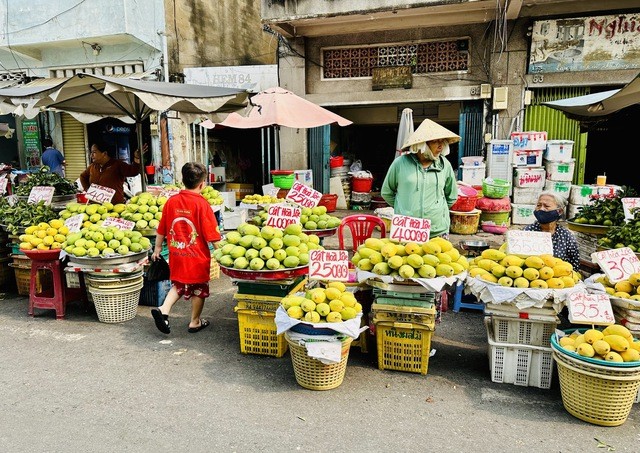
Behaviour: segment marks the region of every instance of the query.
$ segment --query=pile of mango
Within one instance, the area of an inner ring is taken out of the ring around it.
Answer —
[[[462,273],[469,268],[469,263],[466,257],[461,255],[451,242],[437,236],[422,244],[412,242],[402,243],[386,238],[368,238],[357,250],[351,260],[354,265],[359,269],[372,272],[379,275],[387,275],[404,278],[425,278],[448,277]]]
[[[493,283],[507,287],[549,289],[559,289],[573,287],[581,278],[580,274],[573,270],[572,264],[550,255],[544,255],[523,257],[516,255],[507,255],[504,251],[490,248],[485,250],[471,261],[469,267],[469,275]]]
[[[343,283],[339,282],[329,282],[325,288],[313,288],[306,291],[304,296],[296,295],[288,296],[282,299],[281,304],[290,317],[313,323],[333,323],[345,321],[355,318],[362,310],[362,306],[356,299],[353,293],[348,291]]]
[[[640,361],[640,342],[636,340],[627,328],[618,324],[606,326],[603,330],[593,328],[581,333],[577,330],[567,336],[560,338],[559,343],[562,348],[568,351],[574,352],[582,356],[597,359],[608,362],[631,362]]]
[[[610,282],[606,275],[598,276],[595,281],[600,283],[604,286],[605,290],[609,295],[620,298],[640,301],[640,273],[635,273],[630,275],[627,279],[614,283]]]

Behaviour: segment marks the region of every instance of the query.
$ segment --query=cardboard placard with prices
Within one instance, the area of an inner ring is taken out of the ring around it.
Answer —
[[[506,234],[507,250],[507,254],[512,255],[541,255],[546,254],[553,255],[553,250],[552,235],[546,232],[515,230],[508,230]]]
[[[576,292],[570,294],[568,298],[568,306],[569,322],[576,324],[599,325],[610,325],[615,324],[615,320],[609,296],[604,294],[590,294],[583,292]]]
[[[279,204],[269,205],[267,219],[265,225],[281,229],[285,229],[288,225],[300,222],[301,209],[298,207],[283,203]]]
[[[634,197],[626,197],[621,199],[623,206],[624,213],[625,217],[625,220],[632,220],[634,217],[634,211],[640,208],[640,198]]]
[[[135,226],[135,222],[120,218],[112,217],[108,217],[102,222],[102,227],[108,227],[113,226],[121,230],[133,230],[134,226]]]
[[[112,199],[115,193],[115,190],[110,188],[95,184],[91,184],[85,195],[87,199],[99,203],[111,202]]]
[[[158,196],[161,197],[166,197],[167,199],[173,196],[178,194],[180,191],[180,189],[163,189],[159,194]]]
[[[314,249],[309,251],[309,280],[349,281],[348,253],[344,250],[324,250]]]
[[[429,240],[431,221],[428,219],[417,218],[408,216],[398,215],[393,215],[391,222],[391,227],[390,238],[395,239],[401,242],[412,242],[423,243]]]
[[[606,250],[592,253],[592,261],[600,266],[610,282],[615,283],[628,279],[631,274],[640,273],[640,261],[635,253],[628,247]]]
[[[82,226],[83,222],[83,215],[81,214],[77,214],[66,219],[64,223],[64,225],[68,227],[69,231],[69,233],[74,233],[79,232]]]
[[[45,205],[50,205],[55,191],[55,187],[49,186],[34,186],[31,190],[27,202],[30,203],[36,204],[43,200]]]
[[[321,193],[295,180],[285,199],[304,207],[311,208],[317,206],[322,196]]]

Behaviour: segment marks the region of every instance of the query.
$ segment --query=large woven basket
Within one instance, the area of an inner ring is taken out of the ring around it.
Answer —
[[[143,271],[141,270],[136,272],[106,275],[98,273],[85,273],[85,281],[88,287],[99,289],[115,289],[126,288],[130,286],[134,286],[143,282]]]
[[[308,356],[305,346],[301,345],[296,341],[291,340],[289,336],[285,332],[285,338],[289,345],[295,377],[299,385],[305,388],[313,390],[328,390],[338,387],[343,381],[346,371],[346,367],[350,348],[353,338],[348,337],[342,341],[341,356],[341,361],[336,364],[325,364],[315,359]]]
[[[563,404],[566,410],[572,415],[581,420],[600,426],[619,426],[626,421],[633,405],[640,385],[640,367],[626,368],[597,365],[575,359],[554,348],[553,357],[557,364]]]
[[[100,289],[89,286],[87,289],[95,306],[99,321],[106,323],[118,323],[127,321],[132,319],[136,316],[138,304],[143,283],[141,282],[130,286],[111,289]]]

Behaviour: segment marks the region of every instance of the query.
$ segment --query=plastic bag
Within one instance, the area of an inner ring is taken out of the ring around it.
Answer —
[[[169,266],[166,260],[160,255],[157,260],[151,262],[147,271],[146,276],[147,280],[151,282],[161,281],[170,279],[170,271]]]
[[[361,160],[356,160],[351,164],[350,169],[350,171],[353,172],[357,172],[362,170],[362,164]]]

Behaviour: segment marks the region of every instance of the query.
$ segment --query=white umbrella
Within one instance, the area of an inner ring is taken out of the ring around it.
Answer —
[[[396,158],[405,153],[402,150],[404,144],[414,131],[413,112],[411,108],[404,108],[401,115],[398,131],[398,134],[396,144],[396,151],[395,156]]]

